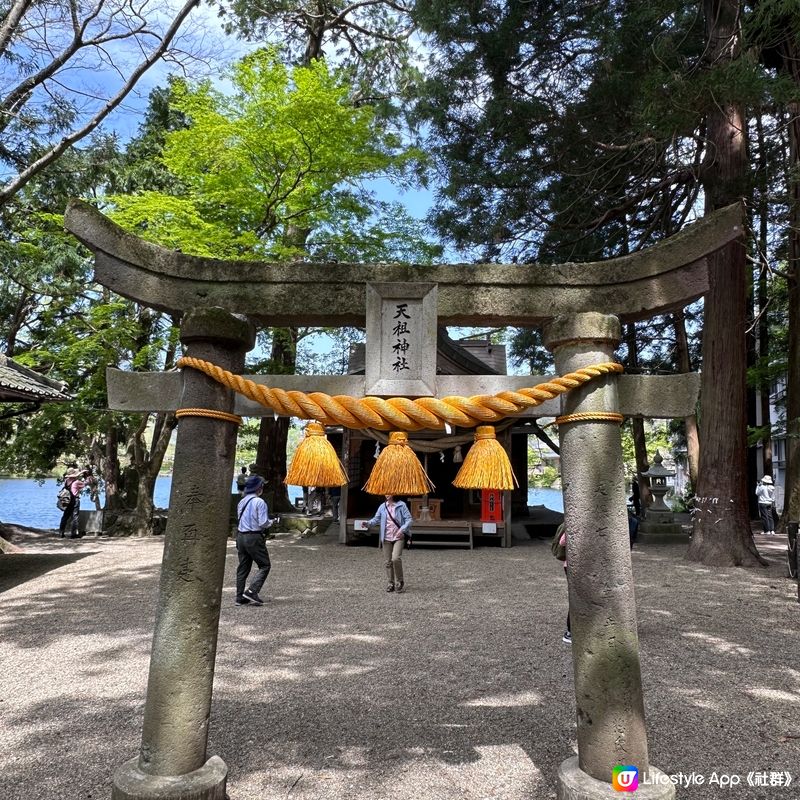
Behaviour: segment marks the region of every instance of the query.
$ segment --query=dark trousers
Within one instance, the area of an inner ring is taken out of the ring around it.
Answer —
[[[64,535],[68,525],[70,529],[71,536],[77,536],[79,532],[79,517],[80,505],[77,497],[73,496],[62,515],[59,527],[59,531],[62,536]]]
[[[249,587],[253,592],[259,593],[271,569],[271,564],[263,534],[256,532],[237,532],[237,548],[239,561],[236,574],[236,591],[237,597],[242,596],[245,589],[245,585],[254,561],[259,568]]]
[[[764,533],[775,531],[775,525],[773,520],[772,505],[759,503],[758,507]]]

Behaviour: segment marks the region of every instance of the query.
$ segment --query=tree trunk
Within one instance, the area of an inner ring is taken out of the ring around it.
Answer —
[[[116,511],[122,508],[120,493],[120,466],[118,454],[118,447],[119,443],[118,434],[113,415],[110,415],[107,427],[105,450],[105,455],[103,461],[103,476],[105,484],[105,510]]]
[[[800,168],[800,102],[792,102],[788,104],[789,118],[789,162],[787,166],[787,189],[789,197],[788,266],[788,362],[786,396],[786,467],[784,475],[784,505],[781,529],[787,521],[800,521],[800,180],[797,173]],[[796,87],[800,87],[800,53],[795,39],[788,35],[782,43],[783,71],[790,75]]]
[[[23,289],[15,306],[14,313],[9,322],[6,337],[5,355],[12,359],[15,354],[17,342],[17,337],[25,320],[33,298],[25,289]]]
[[[703,334],[703,366],[701,387],[702,419],[700,464],[695,503],[694,531],[687,558],[709,565],[722,566],[753,566],[763,562],[754,545],[748,512],[746,474],[747,445],[746,436],[746,327],[747,311],[746,253],[743,241],[736,241],[709,258],[710,289],[705,299],[705,316]],[[744,196],[747,174],[746,124],[742,108],[721,98],[707,113],[707,146],[703,169],[706,211],[710,212]],[[705,0],[704,5],[708,41],[707,56],[711,64],[719,65],[738,57],[741,45],[740,6],[738,0]]]
[[[758,114],[756,122],[760,156],[758,167],[759,203],[757,211],[759,215],[758,256],[759,271],[757,285],[757,310],[758,314],[757,335],[757,355],[761,360],[763,369],[770,354],[770,345],[768,309],[768,264],[766,254],[768,249],[769,221],[769,198],[767,146],[763,128],[762,115]],[[768,379],[762,380],[758,388],[761,426],[764,432],[761,438],[762,450],[762,466],[763,474],[773,475],[770,397],[771,383]]]
[[[786,412],[786,465],[784,481],[784,507],[781,523],[782,528],[786,521],[800,521],[800,281],[797,276],[800,265],[800,226],[800,204],[800,194],[797,181],[793,181],[792,191],[792,218],[790,238],[790,275],[788,280],[789,326],[787,389]],[[800,140],[797,135],[800,131],[793,133],[795,149]],[[797,117],[792,124],[793,129],[798,125]],[[794,113],[800,113],[800,107]]]
[[[325,6],[321,1],[318,5],[317,14],[310,13],[309,17],[311,21],[307,29],[307,34],[306,47],[302,62],[302,66],[308,66],[315,60],[324,57],[323,50],[323,45],[324,35],[326,31],[325,18]]]
[[[135,497],[135,503],[128,503],[129,512],[121,514],[117,520],[109,529],[110,535],[123,535],[148,536],[154,533],[153,521],[154,503],[153,497],[155,484],[174,429],[178,423],[174,414],[158,414],[153,427],[159,434],[153,436],[149,449],[144,438],[149,415],[144,415],[141,424],[131,437],[129,448],[131,463],[126,472],[126,499],[130,501]]]
[[[633,418],[631,421],[638,482],[639,484],[641,513],[645,514],[648,507],[652,502],[652,495],[650,487],[650,479],[643,474],[648,471],[650,467],[646,448],[646,438],[644,430],[644,420],[641,418]]]
[[[632,433],[636,466],[636,476],[639,486],[641,514],[643,514],[652,501],[649,478],[643,475],[649,468],[643,419],[636,417],[631,419]],[[631,323],[625,327],[625,339],[628,349],[628,367],[631,372],[638,372],[639,367],[635,325]]]
[[[97,437],[93,437],[89,449],[89,463],[92,469],[94,477],[94,481],[90,484],[89,489],[90,500],[94,505],[96,511],[100,511],[102,507],[100,500],[99,486],[97,479],[103,475],[103,469],[105,452],[104,448],[100,442],[98,442]]]
[[[266,482],[263,497],[267,502],[271,513],[286,512],[293,510],[289,500],[288,489],[283,482],[287,472],[287,450],[289,423],[289,418],[280,416],[277,420],[264,417],[261,422],[256,460],[256,471]]]
[[[684,418],[687,447],[687,461],[692,490],[696,491],[698,476],[700,452],[699,436],[696,413]],[[672,318],[676,337],[676,355],[678,368],[681,373],[688,373],[692,371],[687,339],[684,310],[673,312]]]
[[[759,515],[755,491],[758,481],[758,445],[756,441],[750,442],[749,431],[755,431],[758,426],[759,393],[757,385],[745,378],[747,403],[746,416],[747,457],[746,462],[746,495],[749,520],[758,519]],[[747,303],[746,334],[746,351],[747,355],[745,375],[756,367],[758,356],[758,344],[755,317],[756,288],[754,271],[750,262],[745,259],[745,278]],[[752,190],[746,200],[747,218],[747,230],[754,231],[753,198]]]
[[[285,512],[293,510],[289,500],[288,489],[283,482],[287,472],[287,451],[289,424],[289,419],[285,417],[263,417],[260,425],[256,459],[256,471],[266,482],[264,497],[272,512]],[[270,361],[270,373],[294,374],[296,366],[296,351],[297,329],[281,329],[275,328],[273,334],[272,351]]]
[[[153,495],[155,482],[158,472],[158,468],[154,469],[156,474],[152,474],[152,464],[139,471],[139,484],[137,496],[137,504],[131,515],[130,526],[130,533],[135,536],[145,537],[153,534],[153,520],[154,504]]]

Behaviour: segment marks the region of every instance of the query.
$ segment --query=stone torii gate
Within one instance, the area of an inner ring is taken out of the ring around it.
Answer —
[[[707,291],[707,257],[741,235],[741,208],[725,208],[648,250],[620,258],[589,264],[444,266],[281,264],[215,261],[169,251],[127,234],[89,205],[74,200],[66,211],[66,228],[95,253],[95,279],[113,291],[155,309],[181,315],[180,336],[187,356],[208,360],[236,374],[243,370],[245,353],[254,346],[255,325],[367,325],[369,348],[371,331],[380,330],[381,305],[401,297],[419,303],[427,334],[419,346],[428,347],[435,325],[543,325],[546,346],[554,353],[557,372],[562,375],[595,363],[611,361],[621,337],[621,324],[682,307]],[[116,769],[112,797],[118,800],[224,800],[228,768],[221,759],[206,752],[228,525],[230,477],[233,473],[236,432],[230,413],[255,416],[273,413],[192,369],[173,374],[109,372],[110,407],[122,410],[205,409],[219,416],[184,416],[179,424],[140,755]],[[694,412],[699,376],[607,376],[524,413],[530,416],[576,415],[559,429],[571,575],[569,586],[579,756],[565,760],[558,773],[558,796],[563,800],[618,797],[610,783],[615,765],[635,765],[640,775],[639,798],[673,798],[674,786],[648,761],[619,426],[596,418],[603,413],[653,417],[682,417]],[[278,388],[362,396],[392,393],[414,396],[474,395],[533,386],[549,377],[471,376],[443,378],[422,365],[404,385],[379,366],[364,376],[250,376],[252,380]]]

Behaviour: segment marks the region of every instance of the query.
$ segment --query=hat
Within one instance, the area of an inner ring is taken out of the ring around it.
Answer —
[[[762,477],[761,482],[767,484],[773,484],[773,480],[771,476],[767,475],[766,475]]]
[[[264,479],[257,475],[252,475],[246,481],[244,489],[244,494],[249,494],[257,492],[264,484]]]
[[[82,471],[76,467],[68,469],[63,478],[74,478],[82,476]]]

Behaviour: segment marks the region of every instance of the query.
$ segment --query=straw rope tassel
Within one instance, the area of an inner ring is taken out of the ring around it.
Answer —
[[[477,426],[474,440],[453,483],[459,489],[488,489],[511,490],[518,485],[505,448],[497,441],[494,426]]]
[[[422,495],[435,488],[408,442],[408,435],[404,432],[394,431],[390,433],[387,445],[383,448],[374,465],[369,478],[363,489],[366,493],[381,495],[389,494],[396,495]]]
[[[305,429],[305,436],[298,446],[284,481],[286,485],[329,487],[341,486],[347,483],[347,477],[343,467],[333,447],[325,435],[325,428],[319,422],[310,422]]]

